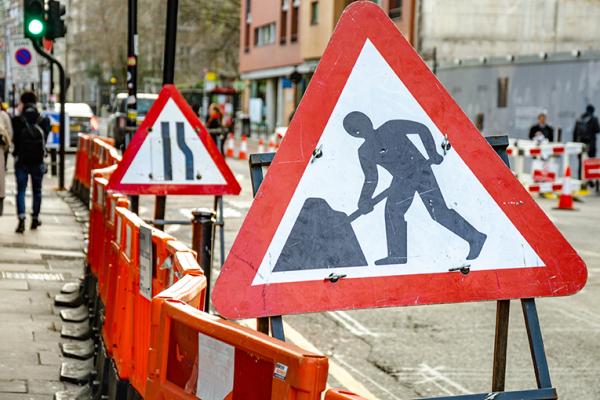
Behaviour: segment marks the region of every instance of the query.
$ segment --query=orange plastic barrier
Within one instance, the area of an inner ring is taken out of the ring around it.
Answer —
[[[367,400],[365,398],[348,391],[341,389],[331,389],[327,391],[325,396],[325,400]]]
[[[89,140],[89,136],[81,133],[78,136],[78,149],[76,155],[75,168],[74,177],[75,181],[81,183],[84,177],[83,172],[86,168],[87,160],[86,145],[87,147],[86,141]]]
[[[213,398],[236,399],[318,400],[326,387],[328,363],[327,357],[305,351],[296,346],[283,342],[242,326],[205,313],[179,301],[155,297],[153,303],[153,318],[147,385],[144,398],[148,400]]]
[[[146,388],[148,365],[148,352],[150,348],[151,321],[153,320],[151,303],[145,300],[144,303],[138,302],[135,311],[136,318],[133,332],[135,339],[133,342],[132,355],[133,364],[130,378],[130,382],[135,389],[140,393],[144,393]],[[183,302],[197,309],[203,309],[205,302],[206,278],[202,275],[186,275],[170,287],[155,296],[155,298],[172,299]],[[139,313],[143,313],[141,319]]]
[[[100,251],[100,256],[98,272],[98,291],[103,304],[106,305],[108,296],[110,270],[114,267],[115,271],[118,258],[118,247],[114,242],[116,238],[116,232],[117,220],[116,207],[129,208],[129,202],[127,197],[119,193],[113,193],[109,191],[105,196],[104,216],[105,228],[104,236],[99,239],[95,237],[90,239],[98,240],[103,250]]]
[[[137,390],[143,392],[146,375],[145,360],[149,346],[150,337],[151,303],[140,291],[139,229],[144,223],[137,215],[124,208],[116,207],[116,226],[115,239],[112,246],[117,255],[107,275],[107,296],[105,304],[105,318],[102,335],[108,352],[115,361],[120,379],[129,379]],[[195,258],[194,254],[166,233],[152,229],[152,244],[154,257],[152,261],[152,295],[155,296],[175,282],[187,275],[192,276],[202,276],[202,271]],[[169,264],[173,274],[157,274],[165,263]],[[193,303],[204,306],[204,285],[201,297]]]
[[[116,168],[116,165],[92,171],[93,181],[91,197],[90,214],[88,233],[88,239],[92,238],[96,240],[88,240],[88,250],[87,259],[93,273],[97,276],[99,267],[102,263],[103,253],[104,253],[103,242],[99,239],[103,237],[105,230],[104,205],[105,201],[106,187],[108,184],[108,180]]]

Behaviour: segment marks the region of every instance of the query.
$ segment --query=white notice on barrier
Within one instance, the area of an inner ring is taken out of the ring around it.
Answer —
[[[140,276],[139,283],[139,288],[140,292],[146,299],[151,300],[152,298],[152,262],[153,258],[152,243],[152,228],[142,225],[139,227],[139,264],[140,268],[139,272]]]
[[[200,333],[199,332],[198,363],[198,375],[196,395],[199,398],[205,400],[223,400],[233,391],[235,347]]]

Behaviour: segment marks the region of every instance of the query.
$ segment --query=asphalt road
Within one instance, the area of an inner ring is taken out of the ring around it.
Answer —
[[[495,302],[320,313],[285,317],[288,338],[305,346],[313,346],[330,357],[331,386],[344,386],[362,393],[368,398],[385,400],[485,392],[490,391],[495,318]],[[539,203],[587,263],[589,274],[587,286],[573,297],[540,299],[537,304],[552,381],[562,399],[600,399],[600,393],[600,267],[600,196],[591,195],[577,205],[579,212],[553,211],[556,201],[539,198]],[[507,390],[535,389],[535,378],[520,303],[512,300],[508,349]],[[252,200],[248,161],[227,160],[243,188],[241,196],[225,198],[225,250],[227,254]],[[213,197],[174,197],[167,198],[167,219],[189,218],[191,209],[199,207],[212,208]],[[191,227],[174,225],[165,229],[186,243],[191,243]],[[154,205],[152,197],[141,197],[140,215],[151,219]],[[213,279],[217,276],[220,263],[218,242],[215,246],[215,265]]]

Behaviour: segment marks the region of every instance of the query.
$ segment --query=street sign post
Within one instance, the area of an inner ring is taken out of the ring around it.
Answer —
[[[585,264],[464,114],[406,40],[380,8],[366,1],[353,4],[342,16],[337,27],[223,267],[213,294],[213,303],[220,314],[234,319],[333,310],[416,305],[566,295],[575,293],[584,286],[587,274]]]
[[[23,38],[19,38],[10,40],[10,61],[12,81],[16,84],[24,84],[37,83],[39,80],[39,75],[37,59],[34,49],[29,39]]]
[[[208,132],[182,96],[173,85],[165,85],[126,150],[121,161],[109,180],[108,189],[134,195],[149,194],[164,196],[174,194],[186,195],[199,194],[219,195],[240,193],[240,186]]]

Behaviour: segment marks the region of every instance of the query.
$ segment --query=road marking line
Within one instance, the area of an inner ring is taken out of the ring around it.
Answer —
[[[373,385],[388,395],[395,400],[403,400],[389,391],[389,390],[382,386],[371,378],[367,376],[355,368],[351,365],[347,363],[340,357],[334,355],[333,358],[335,358],[339,363],[343,365],[354,373],[358,375],[362,378],[368,381]],[[372,394],[369,395],[361,395],[362,396],[371,399],[376,399]],[[355,392],[355,393],[360,395],[358,391],[354,390],[350,390]],[[332,362],[330,359],[330,366]]]
[[[329,357],[329,372],[345,389],[355,393],[363,397],[374,400],[379,400],[365,386],[358,381],[346,370]],[[286,339],[305,350],[319,354],[324,354],[319,350],[301,334],[289,325],[288,323],[284,322],[284,330]],[[256,329],[256,319],[237,320],[237,322],[252,329]],[[335,357],[340,363],[344,364],[356,373],[369,380],[379,387],[376,383],[352,367]],[[387,392],[386,388],[380,388]],[[393,398],[397,400],[402,400],[395,397]]]
[[[439,385],[439,380],[459,391],[459,394],[471,394],[471,392],[463,386],[449,378],[440,372],[441,367],[432,368],[428,364],[422,363],[420,366],[419,372],[421,373],[424,379],[423,383],[430,382],[434,384],[439,387],[450,395],[454,395],[456,393],[452,393],[446,389]]]
[[[353,318],[347,313],[343,311],[335,311],[331,312],[326,312],[353,334],[357,336],[370,336],[375,337],[379,336],[379,335],[370,331],[369,329]]]

